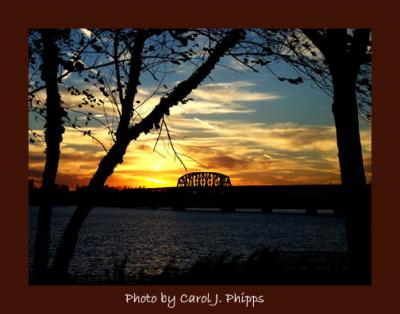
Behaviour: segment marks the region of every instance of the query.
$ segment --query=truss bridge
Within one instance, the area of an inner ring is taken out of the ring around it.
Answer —
[[[179,178],[177,183],[177,187],[203,188],[204,187],[228,187],[232,186],[229,177],[223,174],[215,172],[193,172],[184,175]]]

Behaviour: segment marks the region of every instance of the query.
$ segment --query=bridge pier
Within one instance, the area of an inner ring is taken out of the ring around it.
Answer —
[[[181,206],[180,205],[176,206],[173,206],[172,210],[175,211],[186,211],[186,207],[185,206]]]
[[[306,208],[306,215],[317,215],[317,208]]]
[[[221,210],[221,212],[235,212],[235,207],[222,207]]]
[[[263,207],[262,209],[261,207],[261,212],[264,213],[272,213],[272,208],[270,207]]]
[[[343,208],[334,208],[333,211],[333,215],[339,217],[343,217],[345,216],[345,212],[344,212]]]

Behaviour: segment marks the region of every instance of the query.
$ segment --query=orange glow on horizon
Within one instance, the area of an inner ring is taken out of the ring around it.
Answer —
[[[187,168],[187,172],[204,171],[215,171],[229,176],[233,185],[285,185],[308,184],[340,184],[340,173],[334,127],[320,126],[301,126],[290,124],[284,124],[268,126],[257,124],[214,121],[205,121],[197,122],[198,119],[189,123],[185,120],[174,121],[184,138],[186,132],[191,132],[185,139],[174,139],[174,148],[181,153],[181,158]],[[123,159],[123,163],[118,165],[105,184],[114,187],[171,187],[176,186],[178,178],[186,173],[181,163],[168,145],[159,145],[154,152],[154,145],[157,135],[151,133],[130,144]],[[91,138],[83,136],[67,128],[62,144],[60,160],[56,183],[68,185],[72,191],[77,185],[82,186],[87,185],[96,170],[105,153]],[[36,186],[40,185],[44,164],[44,143],[29,145],[29,178],[35,180]],[[361,131],[366,174],[369,182],[371,177],[371,135],[369,131]],[[98,130],[97,137],[106,137],[105,130]],[[201,128],[193,133],[193,126]]]

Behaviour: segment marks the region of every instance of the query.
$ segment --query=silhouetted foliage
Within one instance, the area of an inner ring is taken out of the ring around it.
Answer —
[[[240,42],[231,53],[236,59],[239,62],[250,69],[257,72],[257,67],[266,67],[278,80],[287,82],[291,84],[297,85],[309,80],[327,94],[333,97],[334,92],[331,74],[330,64],[320,46],[316,43],[308,36],[310,32],[317,33],[326,38],[326,29],[322,30],[280,29],[249,29],[246,38]],[[354,62],[360,63],[356,83],[356,89],[359,109],[362,117],[367,120],[371,120],[371,43],[370,38],[366,38],[364,43],[365,47],[363,54],[359,56],[359,60]],[[358,34],[360,30],[348,29],[335,29],[330,31],[345,32],[344,36],[343,49],[350,53],[351,47],[359,38]],[[272,65],[283,62],[291,66],[299,76],[290,78],[284,77],[274,71]],[[327,50],[331,51],[335,47],[331,47]]]

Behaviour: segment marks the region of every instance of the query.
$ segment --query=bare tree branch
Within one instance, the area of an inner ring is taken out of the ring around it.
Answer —
[[[168,96],[162,98],[157,106],[153,109],[151,113],[138,123],[129,128],[128,135],[130,139],[137,139],[140,134],[143,133],[147,134],[154,126],[158,130],[160,127],[160,123],[164,115],[169,115],[170,108],[178,104],[178,102],[182,100],[189,95],[191,91],[197,87],[208,75],[220,59],[229,49],[235,45],[242,35],[244,31],[235,29],[230,31],[228,35],[219,43],[216,46],[206,61],[187,79],[178,84],[171,92]]]

